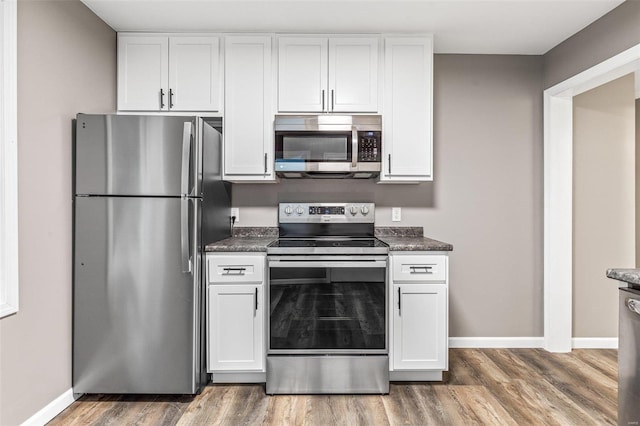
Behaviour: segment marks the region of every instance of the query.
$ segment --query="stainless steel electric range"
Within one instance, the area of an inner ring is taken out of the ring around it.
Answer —
[[[269,271],[268,294],[269,307],[267,337],[268,342],[266,392],[270,394],[363,393],[388,394],[389,386],[387,283],[388,246],[374,237],[375,206],[371,203],[280,203],[279,208],[279,239],[267,247]]]

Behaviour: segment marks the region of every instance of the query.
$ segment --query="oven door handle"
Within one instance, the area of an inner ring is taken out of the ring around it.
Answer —
[[[270,260],[269,263],[269,267],[274,268],[353,268],[360,268],[383,267],[387,267],[387,262],[383,260],[373,261],[292,261]]]

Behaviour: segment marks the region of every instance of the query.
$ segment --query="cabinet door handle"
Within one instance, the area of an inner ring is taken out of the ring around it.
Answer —
[[[325,108],[325,89],[321,90],[321,98],[322,106],[321,111],[324,112]]]
[[[388,174],[391,174],[391,154],[388,154]]]
[[[173,98],[174,94],[172,89],[170,89],[169,92],[169,108],[172,109],[174,105],[173,104]]]
[[[267,174],[267,166],[268,160],[267,162],[268,156],[266,152],[264,155],[264,174]]]
[[[398,287],[398,306],[399,314],[401,317],[401,287]]]
[[[163,109],[165,105],[164,102],[164,92],[162,88],[160,90],[160,109]]]
[[[334,107],[334,89],[332,89],[331,92],[331,110],[333,113]]]
[[[258,289],[256,286],[255,291],[255,310],[257,313],[258,307]]]

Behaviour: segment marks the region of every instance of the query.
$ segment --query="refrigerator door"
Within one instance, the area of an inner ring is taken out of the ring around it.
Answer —
[[[200,196],[198,182],[199,174],[199,139],[196,135],[197,120],[192,117],[106,115],[78,114],[76,121],[75,144],[75,194],[107,195],[156,196]]]
[[[231,184],[222,180],[222,123],[220,118],[213,118],[203,121],[201,142],[203,151],[202,159],[203,165],[203,177],[202,181],[203,193],[203,211],[202,238],[204,246],[231,236]]]
[[[153,393],[196,394],[203,384],[203,334],[201,328],[202,298],[199,228],[201,201],[197,199],[118,197],[75,197],[73,316],[73,388],[75,393]]]

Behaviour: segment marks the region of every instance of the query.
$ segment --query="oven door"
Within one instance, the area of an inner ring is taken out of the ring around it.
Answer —
[[[347,354],[368,355],[388,353],[387,282],[387,256],[321,256],[270,256],[268,296],[269,304],[268,327],[268,355],[330,354]]]

